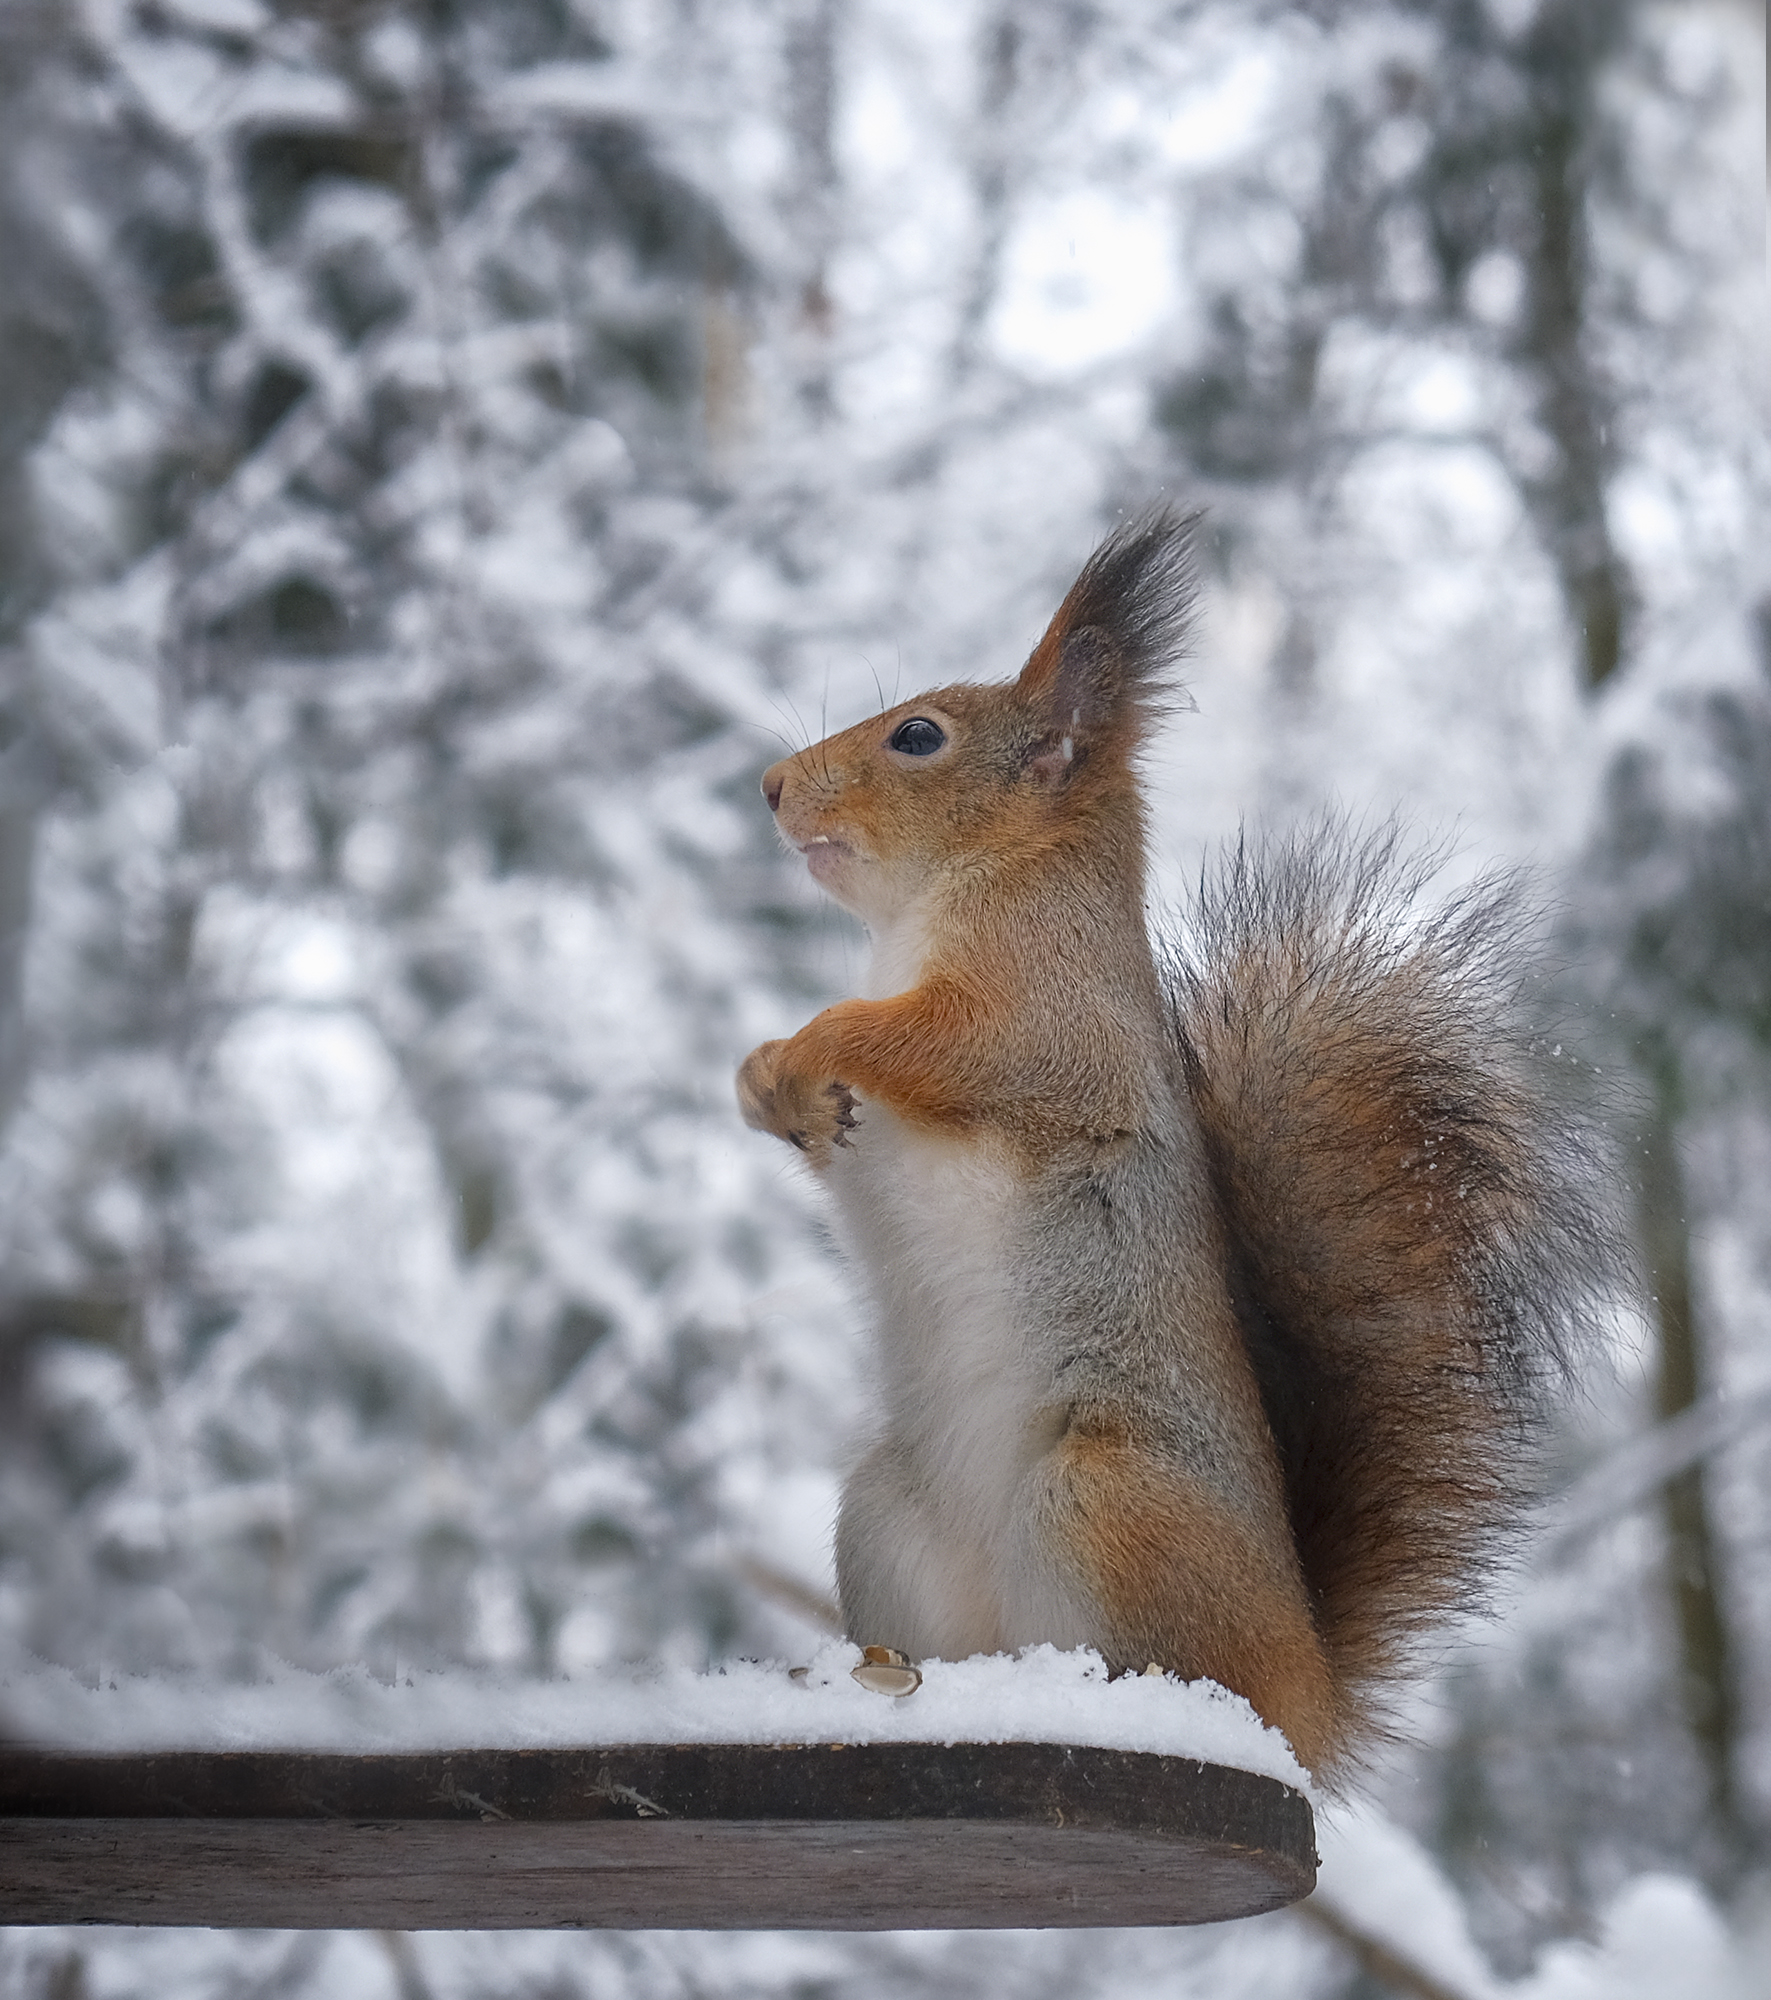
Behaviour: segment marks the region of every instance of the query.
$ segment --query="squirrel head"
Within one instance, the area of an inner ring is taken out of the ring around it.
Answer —
[[[1119,528],[1090,558],[1016,680],[996,685],[953,685],[918,696],[771,766],[761,784],[783,838],[805,856],[811,873],[829,893],[876,929],[923,902],[943,880],[979,876],[1002,884],[1019,868],[1040,868],[1059,848],[1080,859],[1090,843],[1132,843],[1141,870],[1141,817],[1134,758],[1160,716],[1183,699],[1172,677],[1187,638],[1195,592],[1191,545],[1195,517],[1162,508]]]

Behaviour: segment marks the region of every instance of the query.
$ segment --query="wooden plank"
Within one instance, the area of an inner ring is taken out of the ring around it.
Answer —
[[[893,1745],[658,1745],[366,1756],[263,1752],[78,1757],[23,1749],[0,1750],[0,1921],[397,1928],[623,1927],[868,1929],[1195,1923],[1253,1914],[1296,1900],[1314,1886],[1313,1824],[1307,1800],[1275,1780],[1179,1758],[1047,1744]]]

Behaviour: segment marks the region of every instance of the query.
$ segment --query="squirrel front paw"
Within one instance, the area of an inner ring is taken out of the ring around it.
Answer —
[[[737,1073],[737,1095],[745,1123],[783,1139],[802,1151],[817,1170],[828,1164],[832,1148],[851,1144],[849,1135],[857,1126],[855,1098],[847,1085],[833,1079],[815,1077],[783,1067],[781,1057],[788,1044],[780,1041],[765,1043],[751,1053]]]

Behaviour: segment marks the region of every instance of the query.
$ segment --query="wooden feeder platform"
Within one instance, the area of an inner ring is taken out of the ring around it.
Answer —
[[[262,1751],[84,1755],[0,1746],[0,1923],[415,1929],[564,1927],[853,1930],[1192,1924],[1259,1914],[1301,1899],[1315,1884],[1314,1821],[1306,1798],[1275,1779],[1173,1756],[1039,1743],[937,1745],[896,1742],[853,1745],[684,1744],[363,1755]]]

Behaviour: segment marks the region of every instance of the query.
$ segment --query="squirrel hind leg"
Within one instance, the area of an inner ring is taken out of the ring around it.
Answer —
[[[1209,1678],[1246,1698],[1265,1722],[1283,1732],[1300,1762],[1318,1779],[1331,1777],[1343,1758],[1354,1723],[1313,1621],[1304,1585],[1289,1551],[1279,1553],[1183,1468],[1128,1435],[1072,1429],[1052,1452],[1032,1525],[1043,1561],[1091,1603],[1100,1625],[1094,1642],[1112,1667],[1136,1671],[1153,1663],[1186,1679]]]
[[[890,1645],[916,1659],[958,1659],[1002,1648],[1000,1595],[984,1555],[934,1518],[900,1449],[890,1439],[875,1446],[859,1463],[844,1487],[836,1532],[836,1567],[839,1602],[847,1635],[857,1643]]]

